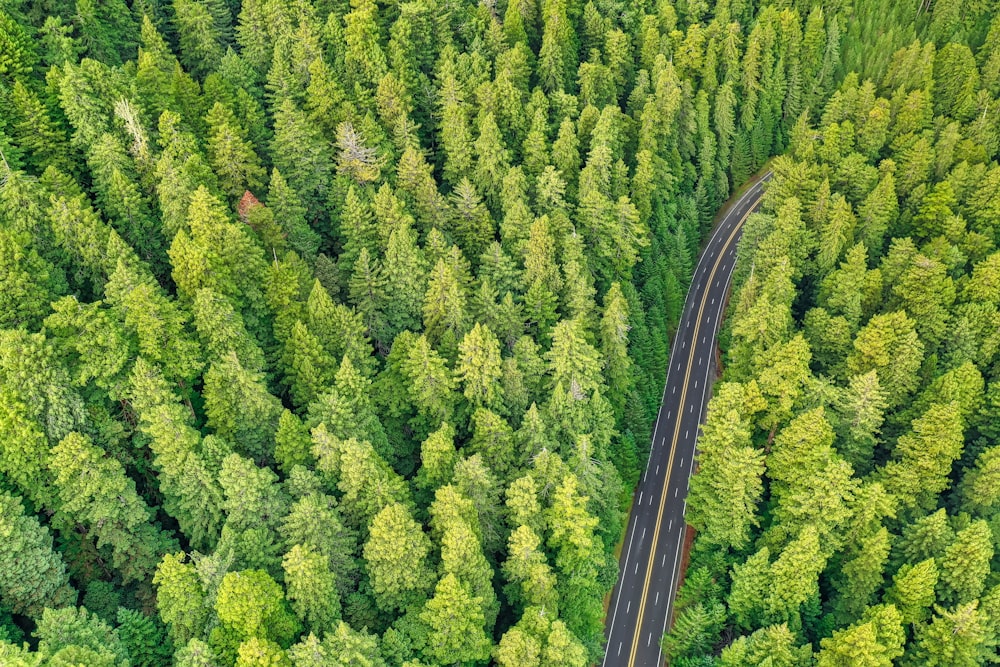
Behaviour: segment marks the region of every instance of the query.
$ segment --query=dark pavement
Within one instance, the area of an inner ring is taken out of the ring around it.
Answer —
[[[735,261],[737,245],[745,219],[759,204],[766,174],[729,207],[703,251],[695,272],[671,351],[665,389],[655,426],[647,468],[637,487],[620,561],[620,574],[606,618],[607,644],[603,667],[656,667],[663,662],[659,643],[671,612],[683,546],[686,500],[699,428],[710,395],[708,391],[715,362],[715,340]]]

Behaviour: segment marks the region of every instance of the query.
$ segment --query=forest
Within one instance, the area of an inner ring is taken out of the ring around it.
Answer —
[[[768,161],[774,174],[762,211],[747,221],[723,346],[724,374],[709,409],[687,518],[698,534],[665,649],[672,665],[979,665],[995,659],[1000,625],[1000,330],[1000,20],[992,0],[943,0],[911,6],[877,1],[598,0],[0,0],[0,663],[5,667],[436,667],[582,667],[601,662],[605,597],[617,581],[617,547],[660,403],[671,339],[699,249],[721,204]]]
[[[725,336],[725,372],[712,400],[700,443],[700,469],[692,480],[688,520],[698,531],[674,629],[662,640],[672,666],[971,666],[997,663],[1000,628],[1000,262],[1000,173],[996,116],[1000,26],[996,19],[978,52],[961,41],[916,41],[894,52],[881,76],[872,79],[849,73],[816,116],[800,115],[789,134],[787,151],[772,162],[773,175],[760,211],[746,221]]]

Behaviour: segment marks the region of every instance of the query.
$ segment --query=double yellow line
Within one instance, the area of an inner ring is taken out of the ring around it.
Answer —
[[[711,283],[726,252],[748,216],[752,213],[759,204],[759,200],[751,205],[734,227],[718,255],[710,273],[703,281],[706,286],[698,311],[687,363],[679,406],[677,412],[675,430],[672,441],[654,532],[650,549],[650,555],[642,594],[640,602],[628,667],[633,667],[638,644],[655,560],[659,534],[676,450],[690,376],[702,317],[711,287]],[[758,187],[759,182],[752,187]]]

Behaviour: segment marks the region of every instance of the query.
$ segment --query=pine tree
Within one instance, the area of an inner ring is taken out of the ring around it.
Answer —
[[[456,368],[456,377],[462,382],[466,399],[476,407],[494,407],[503,402],[502,389],[499,383],[502,373],[499,341],[489,329],[477,323],[464,337],[458,347],[459,356]]]
[[[260,347],[247,331],[242,317],[236,312],[228,299],[209,288],[201,288],[195,293],[192,308],[194,324],[207,359],[212,362],[223,360],[234,353],[238,362],[247,372],[258,372],[264,369],[264,356]]]
[[[284,642],[297,635],[297,623],[289,611],[281,586],[262,570],[244,570],[226,573],[219,585],[214,607],[223,626],[233,632],[241,639],[253,638]]]
[[[479,600],[487,628],[492,628],[500,608],[491,584],[495,573],[483,554],[479,522],[472,502],[451,486],[438,488],[430,508],[432,529],[438,534],[441,551],[441,571],[443,575],[453,574],[461,584],[467,586],[470,593]]]
[[[680,610],[671,630],[661,639],[661,645],[668,659],[676,661],[685,657],[703,654],[710,650],[713,639],[718,633],[724,620],[724,607],[718,602],[709,605],[699,602]]]
[[[278,223],[284,234],[287,244],[304,258],[312,258],[317,253],[322,241],[318,233],[311,228],[306,220],[307,210],[302,204],[298,195],[288,184],[276,167],[272,170],[267,197],[268,208],[273,210],[275,219]]]
[[[890,549],[890,535],[884,527],[877,532],[861,541],[841,568],[841,577],[838,583],[840,617],[845,620],[858,618],[870,602],[875,593],[883,584],[883,573]]]
[[[35,635],[38,639],[38,654],[43,659],[58,664],[65,658],[65,664],[93,664],[112,667],[122,667],[129,664],[127,649],[120,640],[118,632],[98,617],[82,607],[67,606],[60,609],[46,609],[38,622]]]
[[[141,357],[135,363],[130,378],[131,386],[127,395],[138,413],[141,431],[150,439],[150,448],[154,456],[153,462],[159,472],[160,489],[164,497],[164,507],[178,522],[182,531],[194,546],[206,550],[216,543],[222,522],[222,491],[205,459],[198,450],[201,443],[201,434],[191,425],[190,409],[179,402],[160,371]]]
[[[603,385],[601,377],[601,362],[599,353],[589,344],[579,323],[574,320],[564,320],[555,326],[552,335],[552,346],[546,356],[553,384],[561,384],[565,390],[571,392],[575,400],[581,400]]]
[[[487,199],[495,209],[499,208],[503,181],[510,167],[510,159],[501,134],[492,113],[487,113],[479,120],[479,135],[474,144],[474,164],[473,177],[478,189],[486,195]]]
[[[232,39],[231,19],[228,4],[220,0],[181,0],[174,3],[174,9],[179,39],[182,63],[191,71],[203,76],[217,69],[224,54],[227,43]]]
[[[339,124],[337,128],[336,145],[338,153],[337,162],[337,170],[338,174],[351,177],[359,186],[379,180],[382,160],[378,157],[377,150],[365,145],[364,139],[356,130],[351,122],[346,121]]]
[[[314,632],[323,632],[333,627],[340,618],[340,601],[336,587],[335,575],[330,570],[327,558],[311,548],[296,544],[284,557],[282,564],[285,574],[285,587],[292,609],[307,628]]]
[[[59,284],[59,271],[45,260],[17,234],[10,230],[0,230],[0,326],[11,329],[21,327],[36,331],[40,326],[42,318],[47,314],[49,304],[65,286]]]
[[[272,641],[251,637],[240,644],[237,650],[237,658],[234,667],[293,667],[291,663],[281,646]]]
[[[848,372],[854,376],[872,370],[877,370],[879,383],[886,390],[886,399],[889,407],[897,406],[916,388],[918,381],[916,374],[923,357],[923,346],[916,333],[914,322],[903,312],[876,315],[860,330],[854,342],[854,350],[847,359]]]
[[[895,448],[895,453],[898,458],[887,463],[882,474],[887,490],[897,496],[902,507],[931,509],[935,506],[938,495],[950,485],[948,475],[954,461],[961,453],[963,441],[962,434],[962,422],[955,402],[944,405],[933,405],[912,423],[912,431],[901,436]]]
[[[155,616],[148,616],[141,612],[125,608],[119,608],[116,615],[117,625],[116,630],[133,663],[138,667],[157,667],[169,663],[173,653],[172,646],[167,637],[163,623]]]
[[[893,586],[887,591],[886,598],[901,612],[903,623],[919,624],[926,620],[929,615],[931,606],[936,599],[935,590],[938,579],[938,570],[933,559],[929,558],[913,565],[907,564],[902,566],[893,577]]]
[[[843,630],[835,631],[832,637],[823,639],[821,643],[822,649],[818,655],[817,665],[823,667],[835,667],[841,665],[867,665],[873,667],[890,667],[895,659],[902,655],[906,637],[903,629],[901,614],[891,605],[881,605],[876,607],[870,607],[858,622]]]
[[[605,365],[605,374],[608,380],[609,388],[619,418],[624,412],[624,403],[633,386],[633,363],[629,355],[629,333],[630,329],[628,304],[618,283],[613,283],[604,298],[604,310],[600,325],[601,347]]]
[[[121,574],[125,581],[144,582],[151,576],[161,555],[175,547],[175,542],[150,522],[151,514],[150,509],[137,493],[134,482],[128,478],[119,462],[105,457],[103,452],[86,436],[74,432],[69,434],[53,449],[50,464],[60,496],[62,510],[93,532],[98,548],[108,547],[111,552],[111,563]]]
[[[916,647],[912,654],[913,663],[934,666],[950,665],[956,667],[970,667],[981,664],[993,651],[994,637],[987,625],[982,611],[978,609],[979,604],[978,599],[950,610],[935,606],[935,614],[930,624],[921,626],[916,637]]]
[[[246,317],[259,315],[263,305],[263,297],[259,285],[265,271],[265,263],[260,251],[245,227],[230,220],[221,201],[209,193],[206,188],[200,187],[192,196],[187,218],[188,228],[177,233],[168,252],[173,266],[172,275],[183,297],[193,299],[198,289],[207,287],[230,299]]]
[[[453,267],[443,259],[439,259],[431,271],[423,306],[423,319],[426,335],[446,350],[455,350],[460,339],[466,333],[468,326],[467,299],[467,291]]]
[[[763,491],[762,477],[764,470],[763,455],[750,442],[748,425],[735,410],[720,414],[711,409],[700,445],[699,470],[691,482],[691,508],[688,521],[702,533],[703,539],[709,543],[741,548],[746,546],[752,534],[752,528],[758,525],[757,506]]]
[[[815,529],[807,527],[785,549],[771,565],[770,578],[772,585],[764,601],[764,608],[768,617],[778,620],[791,620],[796,618],[800,607],[818,592],[818,576],[825,566],[825,559],[822,554]]]
[[[460,89],[460,85],[452,72],[446,70],[444,77],[440,84],[440,98],[441,135],[445,158],[443,172],[444,179],[455,186],[472,171],[473,164],[473,142],[471,130],[469,126],[469,111]]]
[[[369,665],[373,667],[386,667],[386,663],[380,654],[378,637],[363,631],[356,631],[345,622],[341,621],[332,632],[328,632],[321,643],[312,633],[299,643],[291,647],[288,652],[296,667],[321,667],[333,661],[343,664],[352,664]]]
[[[259,159],[247,137],[231,110],[220,102],[216,102],[204,119],[210,130],[206,148],[213,168],[219,179],[219,184],[224,192],[234,198],[238,198],[247,190],[261,189],[265,173]]]
[[[544,552],[540,550],[541,539],[529,526],[521,525],[511,533],[507,550],[510,555],[503,565],[503,571],[507,584],[504,589],[508,599],[523,609],[534,606],[541,607],[553,613],[558,610],[558,595],[556,589],[556,580],[546,560]]]
[[[343,245],[343,250],[337,261],[342,265],[342,272],[346,278],[355,266],[362,250],[367,250],[370,256],[377,256],[378,247],[377,242],[378,235],[376,223],[370,204],[353,184],[347,191],[341,216],[340,229]]]
[[[449,420],[454,406],[454,382],[452,374],[445,361],[430,345],[425,336],[420,336],[416,340],[403,364],[403,371],[411,386],[413,401],[425,416],[438,422]]]
[[[342,359],[346,356],[355,368],[367,376],[373,373],[374,360],[372,356],[371,344],[366,337],[362,315],[343,305],[335,303],[328,292],[318,281],[313,281],[306,305],[309,330],[314,333],[327,353],[334,359]]]
[[[426,651],[427,657],[439,663],[467,662],[488,659],[490,651],[490,641],[483,629],[485,621],[481,606],[482,600],[472,595],[466,586],[452,574],[446,574],[437,584],[433,597],[428,600],[420,617],[430,630]]]
[[[945,551],[939,563],[938,600],[956,606],[976,600],[983,593],[994,552],[990,527],[984,520],[977,520],[956,534],[955,540]]]
[[[326,353],[317,337],[301,321],[297,321],[292,327],[290,336],[286,342],[282,358],[285,374],[284,382],[294,403],[301,409],[305,408],[332,383],[336,368],[334,359]]]
[[[285,543],[292,546],[299,545],[303,549],[323,555],[341,600],[345,600],[355,589],[360,575],[358,562],[355,556],[358,549],[357,534],[345,526],[335,499],[319,492],[312,492],[297,500],[281,521],[278,530]]]
[[[372,520],[369,539],[364,548],[366,566],[371,580],[376,603],[382,610],[391,611],[422,600],[431,587],[432,575],[426,560],[431,548],[429,540],[404,506],[398,503],[386,505]]]
[[[364,323],[365,335],[371,337],[378,350],[383,351],[390,346],[389,334],[387,330],[385,309],[388,304],[388,284],[382,272],[382,268],[377,261],[373,259],[367,247],[362,247],[349,280],[349,296],[361,315]]]
[[[50,164],[64,171],[71,171],[73,167],[67,148],[68,139],[63,128],[51,118],[48,110],[35,92],[29,88],[20,79],[15,81],[10,96],[13,116],[11,130],[12,138],[21,149],[29,153],[27,164],[40,173]]]
[[[6,603],[13,612],[37,618],[45,607],[56,608],[72,604],[76,598],[76,593],[70,584],[62,558],[53,550],[52,539],[47,528],[41,525],[34,516],[24,513],[24,505],[20,498],[5,492],[0,495],[0,545],[0,590]]]
[[[328,150],[329,145],[322,137],[315,126],[291,99],[285,99],[279,105],[274,116],[274,137],[269,150],[274,160],[274,168],[281,172],[288,184],[301,199],[308,212],[308,218],[313,220],[321,218],[333,167]]]
[[[273,455],[275,443],[274,436],[282,410],[280,401],[267,391],[263,375],[244,368],[235,353],[230,354],[213,363],[205,374],[202,394],[209,425],[220,435],[234,441],[242,451],[258,460],[270,460]]]
[[[404,196],[412,203],[419,229],[426,233],[433,228],[445,228],[449,218],[447,201],[440,193],[432,175],[432,168],[418,149],[409,145],[402,153],[397,168],[398,182]],[[451,137],[450,131],[443,138]]]
[[[152,581],[157,586],[157,606],[160,616],[167,625],[174,644],[180,646],[203,635],[210,610],[206,607],[204,599],[205,594],[193,563],[185,562],[186,557],[185,553],[165,554],[157,569]]]
[[[177,667],[218,667],[219,663],[211,647],[204,642],[198,639],[191,639],[187,644],[178,649],[174,656]]]
[[[981,515],[988,516],[990,511],[995,508],[1000,500],[997,483],[997,477],[1000,472],[1000,449],[992,447],[985,450],[977,457],[975,467],[965,472],[960,488],[963,506],[968,511]]]
[[[314,445],[313,452],[318,461],[318,469],[327,475],[340,474],[335,486],[344,494],[341,498],[345,520],[352,526],[364,532],[374,517],[388,505],[395,503],[410,503],[409,489],[404,480],[379,456],[370,443],[353,440],[339,441],[326,433],[324,427],[322,434],[336,446],[336,458],[328,456],[327,448],[318,446],[318,429],[314,429]]]
[[[225,494],[226,527],[233,531],[240,532],[256,528],[263,528],[269,531],[275,531],[280,520],[287,513],[290,500],[278,483],[277,475],[269,468],[256,466],[253,461],[231,452],[221,462],[219,473],[219,482]]]
[[[375,3],[368,0],[363,0],[352,7],[354,9],[343,17],[345,25],[344,36],[346,47],[344,54],[344,63],[351,81],[374,89],[386,71],[387,63],[385,55],[380,45],[379,27],[377,20],[377,9]]]
[[[388,328],[388,335],[394,338],[400,331],[407,330],[415,331],[419,329],[423,302],[427,289],[427,269],[424,254],[417,244],[416,233],[407,225],[402,225],[392,230],[390,234],[383,264],[383,274],[388,284],[392,285],[393,299],[386,309],[385,315]]]
[[[453,226],[458,240],[464,252],[470,257],[476,258],[480,256],[495,238],[494,223],[489,211],[482,201],[477,189],[468,178],[462,176],[449,198],[454,214]]]

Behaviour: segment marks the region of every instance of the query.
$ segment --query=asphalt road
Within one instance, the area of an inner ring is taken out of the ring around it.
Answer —
[[[703,251],[695,272],[673,343],[664,393],[655,425],[647,468],[636,490],[620,562],[620,574],[606,622],[607,645],[602,667],[655,667],[663,663],[659,641],[666,629],[677,585],[685,527],[686,500],[700,425],[709,397],[710,374],[714,368],[716,336],[736,258],[736,249],[744,221],[759,204],[767,174],[730,205]]]

